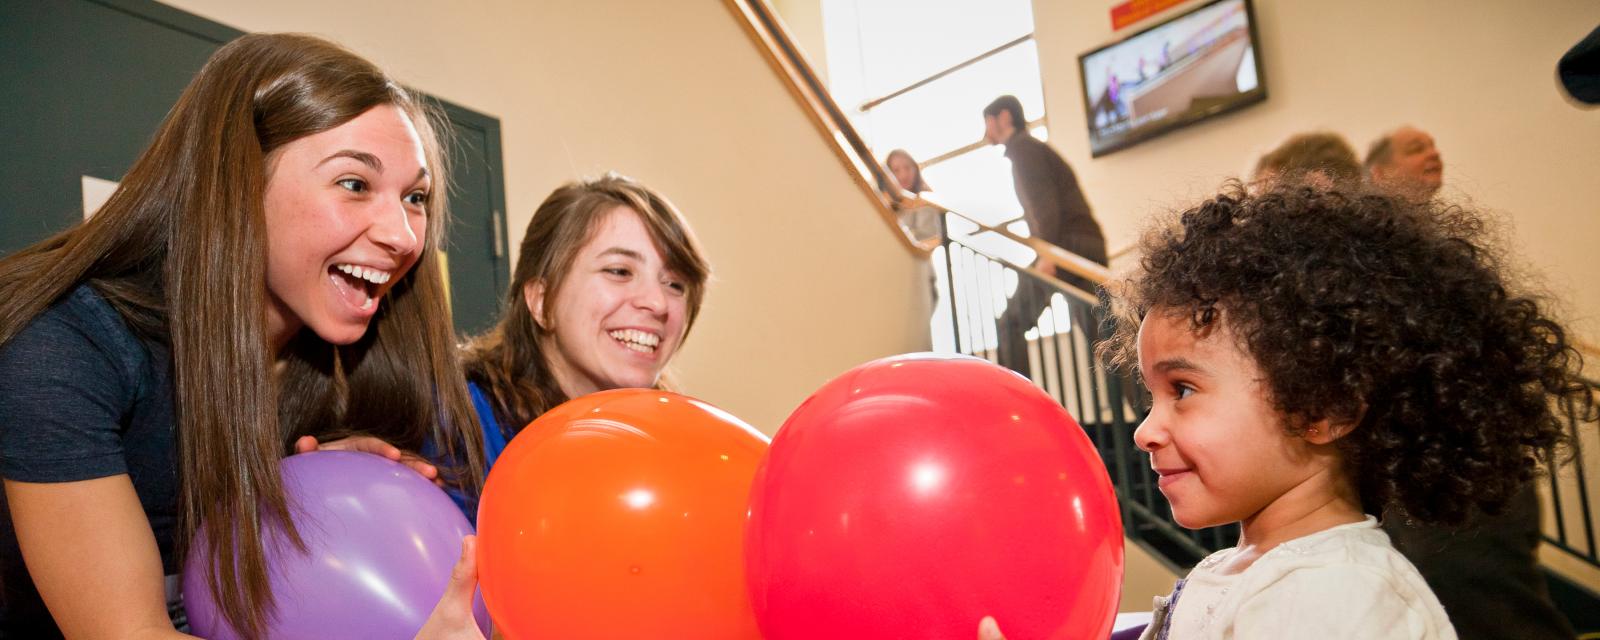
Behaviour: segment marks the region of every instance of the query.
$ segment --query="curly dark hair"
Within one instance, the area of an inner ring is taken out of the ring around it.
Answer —
[[[1223,318],[1261,369],[1271,401],[1295,435],[1320,419],[1357,425],[1338,442],[1350,475],[1357,483],[1364,510],[1377,515],[1395,507],[1419,521],[1447,525],[1464,523],[1475,507],[1493,514],[1545,464],[1554,463],[1569,443],[1563,419],[1588,419],[1595,411],[1594,399],[1579,375],[1581,357],[1538,297],[1513,292],[1482,217],[1459,206],[1408,202],[1357,189],[1343,192],[1291,185],[1252,197],[1235,181],[1219,195],[1178,215],[1176,223],[1155,227],[1143,237],[1141,270],[1117,286],[1117,330],[1103,348],[1124,368],[1136,363],[1139,323],[1156,307],[1189,316],[1197,329]]]

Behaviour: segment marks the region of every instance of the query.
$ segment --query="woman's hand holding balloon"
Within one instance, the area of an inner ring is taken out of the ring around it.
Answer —
[[[1006,640],[1001,632],[995,619],[990,616],[986,616],[980,622],[978,629],[978,640]]]
[[[303,553],[291,544],[283,527],[272,523],[262,529],[276,608],[262,632],[248,637],[318,638],[357,637],[412,638],[434,618],[443,594],[452,594],[476,581],[475,565],[450,561],[451,552],[462,553],[463,540],[474,532],[465,516],[445,493],[407,466],[381,456],[352,451],[324,450],[289,456],[279,464],[285,494],[292,506],[290,514],[305,546]],[[184,564],[183,589],[189,621],[196,635],[214,640],[243,640],[244,636],[221,618],[211,587],[216,578],[216,561],[195,550],[206,548],[202,529]],[[488,631],[487,614],[477,614],[481,630]]]
[[[314,436],[304,436],[295,441],[295,453],[299,454],[322,450],[339,450],[363,452],[380,456],[401,463],[414,470],[438,486],[443,486],[443,481],[439,476],[437,468],[419,455],[404,451],[376,437],[360,435],[343,438],[322,444]]]
[[[476,536],[468,535],[462,539],[462,554],[455,565],[443,595],[420,631],[415,635],[416,640],[482,640],[484,636],[473,616],[474,593],[477,583],[476,553]]]

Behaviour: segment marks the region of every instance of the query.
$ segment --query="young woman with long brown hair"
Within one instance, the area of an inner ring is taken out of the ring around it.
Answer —
[[[278,522],[298,542],[276,468],[298,439],[301,450],[319,441],[395,454],[431,443],[458,465],[439,474],[449,484],[474,493],[482,477],[481,444],[457,360],[440,267],[433,253],[447,224],[445,169],[438,139],[422,105],[372,64],[333,44],[309,36],[247,35],[222,47],[191,82],[110,200],[92,219],[0,261],[0,468],[8,511],[0,527],[5,595],[0,607],[0,636],[163,637],[178,635],[172,621],[180,611],[175,582],[185,545],[203,530],[207,555],[220,574],[213,594],[229,621],[247,638],[260,635],[273,603],[260,539],[263,527]]]
[[[522,241],[505,312],[497,326],[468,346],[465,365],[486,448],[486,466],[491,465],[508,441],[533,419],[566,400],[604,389],[660,387],[663,370],[682,345],[700,310],[711,269],[685,219],[669,201],[653,190],[629,178],[611,174],[600,178],[567,184],[555,190],[536,210]]]

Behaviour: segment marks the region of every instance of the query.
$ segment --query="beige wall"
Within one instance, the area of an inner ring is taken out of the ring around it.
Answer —
[[[718,274],[707,307],[676,369],[686,391],[725,408],[770,433],[808,392],[850,365],[913,348],[920,340],[913,296],[919,283],[910,256],[893,239],[724,6],[715,0],[681,3],[480,0],[443,11],[422,0],[383,2],[168,0],[172,5],[248,31],[312,31],[335,39],[370,57],[412,86],[502,119],[508,210],[513,245],[543,195],[562,181],[615,168],[660,188],[682,207],[702,236]],[[1389,127],[1408,121],[1431,130],[1440,141],[1449,193],[1466,194],[1511,217],[1519,248],[1564,300],[1591,343],[1600,338],[1600,288],[1583,284],[1600,266],[1600,253],[1585,248],[1600,236],[1600,112],[1575,110],[1559,97],[1551,73],[1557,56],[1600,20],[1600,5],[1583,0],[1550,0],[1537,6],[1491,0],[1419,3],[1258,1],[1268,102],[1098,160],[1088,159],[1075,55],[1111,38],[1107,13],[1114,0],[1036,1],[1035,16],[1053,144],[1077,167],[1114,249],[1130,243],[1145,216],[1203,195],[1290,133],[1317,127],[1340,130],[1359,146]],[[1122,610],[1147,610],[1149,596],[1170,590],[1172,575],[1131,545]],[[785,0],[786,20],[797,11],[820,3]],[[801,24],[801,47],[821,56]]]
[[[1505,214],[1514,232],[1513,246],[1564,303],[1570,323],[1591,342],[1600,342],[1600,288],[1591,281],[1600,271],[1600,213],[1600,112],[1577,109],[1565,101],[1553,77],[1558,57],[1600,22],[1600,4],[1589,0],[1548,0],[1532,3],[1498,0],[1344,1],[1255,0],[1268,96],[1266,102],[1099,159],[1090,160],[1076,56],[1113,39],[1108,12],[1119,0],[1034,1],[1035,23],[1053,145],[1075,166],[1114,250],[1131,244],[1148,214],[1192,201],[1214,189],[1223,177],[1246,173],[1258,156],[1294,132],[1326,128],[1345,134],[1363,154],[1369,141],[1398,124],[1413,123],[1435,135],[1445,163],[1446,197],[1470,197],[1483,207]]]
[[[481,0],[474,2],[284,0],[270,3],[217,0],[171,0],[170,4],[243,30],[312,32],[330,37],[369,57],[408,84],[502,120],[508,213],[513,248],[540,200],[561,182],[615,168],[666,192],[695,224],[716,271],[708,302],[675,370],[684,391],[716,404],[771,434],[798,403],[829,378],[860,362],[912,349],[927,336],[914,333],[914,260],[895,240],[724,5],[719,1],[677,2]]]
[[[1139,544],[1128,541],[1125,546],[1125,562],[1121,596],[1119,602],[1119,612],[1135,612],[1152,611],[1153,597],[1170,595],[1178,576],[1156,559],[1154,555]]]
[[[828,83],[828,74],[823,12],[821,0],[770,0],[770,4],[779,15],[787,31],[825,87]]]
[[[1553,0],[1535,5],[1497,0],[1390,2],[1367,0],[1325,2],[1255,0],[1268,101],[1098,159],[1090,159],[1076,56],[1113,39],[1108,12],[1119,0],[1064,2],[1034,0],[1035,24],[1053,146],[1075,167],[1114,250],[1133,244],[1147,217],[1205,196],[1226,177],[1248,173],[1257,157],[1293,133],[1321,128],[1344,133],[1363,155],[1368,143],[1386,130],[1408,122],[1432,132],[1445,162],[1446,198],[1468,198],[1503,217],[1518,258],[1559,301],[1572,328],[1591,343],[1600,342],[1600,289],[1589,280],[1600,273],[1600,213],[1600,111],[1579,109],[1566,101],[1553,76],[1556,59],[1600,21],[1600,4],[1585,0]],[[1123,607],[1141,608],[1135,593],[1171,587],[1166,569],[1152,562],[1136,562],[1131,551]],[[1600,583],[1595,571],[1547,547],[1540,554],[1555,569],[1592,586]]]

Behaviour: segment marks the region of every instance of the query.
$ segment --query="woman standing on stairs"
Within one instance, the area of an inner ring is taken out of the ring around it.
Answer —
[[[922,245],[938,239],[941,234],[939,216],[942,212],[934,206],[910,206],[914,202],[900,198],[901,190],[919,195],[932,190],[921,174],[920,167],[908,152],[902,149],[894,149],[888,155],[885,163],[899,189],[886,189],[901,225],[917,244]]]

